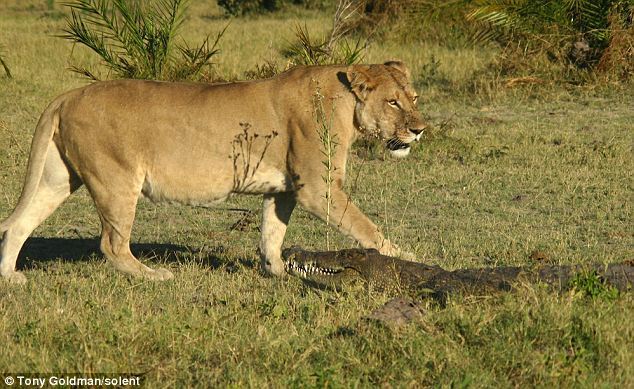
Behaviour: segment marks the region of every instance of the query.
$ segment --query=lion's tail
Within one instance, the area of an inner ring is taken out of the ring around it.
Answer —
[[[0,224],[0,236],[20,217],[30,204],[40,184],[46,162],[49,146],[51,143],[54,133],[58,130],[60,118],[59,113],[63,100],[59,97],[49,105],[40,118],[33,136],[27,170],[24,184],[21,195],[15,208],[11,215]]]

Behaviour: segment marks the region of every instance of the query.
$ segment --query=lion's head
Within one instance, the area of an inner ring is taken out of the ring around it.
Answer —
[[[385,145],[392,155],[399,157],[403,157],[409,154],[411,143],[419,139],[427,126],[417,108],[417,102],[418,96],[411,83],[409,71],[403,63],[398,61],[391,61],[381,65],[351,65],[347,71],[347,77],[352,91],[357,99],[355,111],[355,119],[356,125],[362,132],[379,136],[385,141]]]

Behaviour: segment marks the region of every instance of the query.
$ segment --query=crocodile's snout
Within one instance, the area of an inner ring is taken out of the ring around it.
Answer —
[[[291,246],[293,247],[287,248],[282,250],[282,259],[285,261],[290,261],[294,259],[298,253],[304,252],[305,251],[296,246]]]

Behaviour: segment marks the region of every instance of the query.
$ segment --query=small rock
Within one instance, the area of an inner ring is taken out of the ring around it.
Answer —
[[[424,316],[424,310],[415,300],[405,297],[398,297],[389,301],[381,307],[364,317],[364,319],[381,323],[390,326],[399,327],[414,321],[421,321]]]

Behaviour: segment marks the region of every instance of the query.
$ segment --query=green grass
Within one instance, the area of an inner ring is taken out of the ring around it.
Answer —
[[[356,290],[337,292],[311,290],[294,279],[284,280],[263,277],[257,268],[258,217],[241,232],[230,227],[244,215],[229,208],[247,209],[259,214],[259,197],[234,197],[214,210],[153,204],[141,200],[133,233],[134,249],[151,267],[166,266],[175,273],[175,279],[162,284],[132,279],[115,272],[98,253],[99,222],[88,194],[82,189],[37,230],[23,250],[20,262],[30,282],[23,289],[0,281],[0,372],[144,373],[148,386],[365,386],[369,385],[487,387],[634,387],[634,299],[631,293],[589,299],[582,290],[557,295],[536,285],[523,285],[518,292],[499,297],[472,299],[456,297],[443,309],[430,306],[423,322],[395,330],[364,321],[362,317],[387,300],[385,295]],[[439,62],[441,75],[423,82],[421,109],[436,127],[407,160],[394,160],[382,155],[369,161],[352,156],[347,184],[354,200],[396,242],[422,260],[449,268],[534,264],[534,253],[548,263],[608,263],[634,259],[633,193],[634,139],[631,105],[633,94],[625,87],[557,89],[553,86],[534,86],[467,93],[462,86],[493,57],[490,51],[445,48],[419,44],[402,44],[388,40],[374,43],[367,54],[369,63],[401,57],[420,83],[432,53]],[[71,63],[96,64],[94,56],[54,36],[64,26],[59,3],[50,10],[44,2],[7,1],[0,5],[0,36],[14,79],[0,78],[0,218],[9,215],[21,191],[32,131],[42,110],[54,95],[87,82],[66,69]],[[265,60],[284,61],[278,52],[292,37],[294,23],[300,20],[316,31],[325,31],[331,19],[326,13],[300,13],[233,20],[219,46],[218,73],[236,78]],[[326,226],[302,210],[295,211],[285,244],[320,250],[326,247]],[[214,2],[196,1],[184,35],[195,42],[225,25]],[[351,247],[355,244],[334,231],[329,237],[334,248]]]

